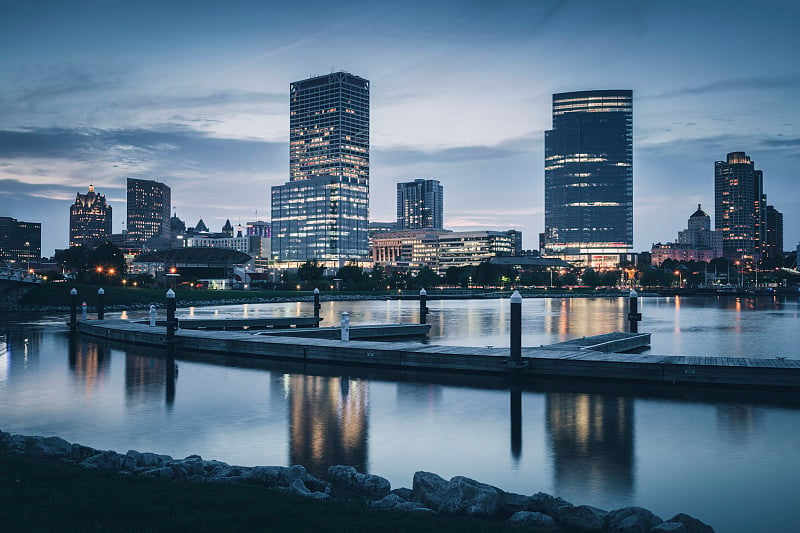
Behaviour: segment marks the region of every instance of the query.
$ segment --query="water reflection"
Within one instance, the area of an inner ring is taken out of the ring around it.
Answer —
[[[759,428],[763,421],[763,410],[751,405],[735,404],[717,405],[717,425],[722,435],[727,438],[742,444],[749,442]]]
[[[556,492],[570,495],[572,499],[580,501],[596,501],[631,500],[633,495],[634,477],[634,412],[633,401],[629,398],[607,395],[551,392],[546,395],[546,428],[554,461],[553,473]]]
[[[80,386],[88,397],[101,389],[110,370],[110,358],[107,353],[107,348],[101,344],[72,336],[68,340],[69,346],[68,359],[69,367],[73,374],[76,383]]]
[[[289,404],[289,464],[302,464],[313,474],[323,474],[330,465],[342,464],[356,467],[359,471],[366,472],[368,468],[368,383],[363,380],[351,379],[347,377],[334,377],[299,375],[285,375]]]

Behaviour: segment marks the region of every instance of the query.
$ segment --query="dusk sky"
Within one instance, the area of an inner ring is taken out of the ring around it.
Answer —
[[[800,237],[800,70],[799,5],[794,2],[582,2],[578,1],[372,2],[183,2],[122,1],[0,2],[0,215],[42,222],[43,255],[68,245],[69,205],[92,183],[114,206],[113,232],[121,231],[125,218],[125,177],[157,179],[170,185],[176,214],[193,226],[200,217],[216,232],[228,218],[234,223],[270,218],[270,187],[288,181],[289,82],[342,69],[371,81],[371,221],[394,220],[396,182],[419,178],[440,179],[445,190],[445,226],[454,230],[521,229],[526,249],[536,248],[544,223],[544,130],[551,128],[551,99],[554,92],[595,89],[634,90],[634,235],[636,251],[648,249],[653,242],[673,241],[699,202],[713,217],[714,163],[733,151],[746,151],[763,172],[768,202],[784,213],[785,249],[794,249]]]

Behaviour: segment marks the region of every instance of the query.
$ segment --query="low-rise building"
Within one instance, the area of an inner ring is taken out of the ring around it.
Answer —
[[[678,261],[702,261],[707,262],[723,256],[723,245],[722,232],[717,230],[711,230],[710,216],[703,209],[699,203],[697,211],[690,216],[687,229],[680,231],[676,242],[654,243],[651,249],[651,263],[657,266],[667,259]]]

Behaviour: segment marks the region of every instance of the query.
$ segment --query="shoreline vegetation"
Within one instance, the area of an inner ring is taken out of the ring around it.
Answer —
[[[302,465],[243,467],[191,455],[183,459],[131,450],[124,455],[110,450],[99,450],[53,437],[14,435],[0,431],[0,498],[4,531],[113,529],[123,531],[267,529],[278,531],[507,531],[518,530],[555,533],[592,533],[653,532],[714,533],[712,527],[684,513],[665,521],[645,508],[629,507],[608,511],[585,505],[577,505],[541,492],[529,496],[510,492],[458,475],[448,481],[431,472],[415,472],[412,487],[392,489],[388,480],[377,475],[361,473],[351,466],[333,465],[322,478],[309,474]]]
[[[235,290],[210,290],[176,289],[177,308],[256,303],[281,303],[313,300],[313,291]],[[96,311],[98,285],[67,283],[48,283],[37,286],[20,298],[18,302],[0,308],[5,311],[32,312],[69,312],[69,291],[74,287],[78,292],[79,304],[85,301],[89,312]],[[159,308],[165,307],[165,288],[142,288],[111,286],[104,288],[104,309],[109,312],[142,309],[146,310],[152,304]],[[418,290],[398,291],[321,291],[321,301],[351,301],[355,300],[418,299]],[[520,291],[524,297],[547,297],[556,298],[579,297],[627,297],[630,290],[599,290],[579,288],[573,289],[554,288],[550,289],[525,289]],[[468,289],[464,290],[427,290],[428,301],[442,299],[480,299],[509,297],[514,290],[484,289]],[[642,292],[642,296],[653,295],[657,293]]]

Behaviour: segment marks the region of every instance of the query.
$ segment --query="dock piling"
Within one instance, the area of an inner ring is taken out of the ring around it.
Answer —
[[[167,347],[170,348],[174,346],[175,337],[175,333],[177,322],[175,318],[176,306],[176,300],[174,291],[170,288],[166,294],[167,303],[166,304],[167,311],[166,328]]]
[[[149,326],[153,327],[156,326],[156,308],[154,304],[149,305]]]
[[[629,295],[629,314],[628,312],[629,329],[630,333],[638,333],[638,322],[642,320],[642,314],[638,312],[638,293],[632,289]]]
[[[427,294],[426,289],[422,288],[419,293],[419,304],[420,324],[427,324],[427,314],[429,311],[426,304],[427,302]]]
[[[350,341],[350,317],[348,312],[341,312],[341,341]]]
[[[320,301],[320,292],[318,288],[314,288],[314,316],[317,320],[316,323],[316,327],[319,327],[320,317],[321,306]]]
[[[97,320],[104,320],[104,296],[105,292],[103,288],[99,288],[97,293],[98,295],[98,305]]]
[[[77,290],[73,287],[70,292],[70,317],[69,328],[71,333],[77,332]]]
[[[512,363],[521,364],[521,314],[522,298],[519,292],[515,290],[510,299],[511,314],[510,341],[510,355]]]
[[[81,316],[82,320],[87,320],[88,316],[88,307],[87,302],[83,301],[81,305]]]

